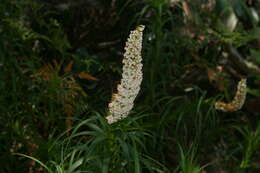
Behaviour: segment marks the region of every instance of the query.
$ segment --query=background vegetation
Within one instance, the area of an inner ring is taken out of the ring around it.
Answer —
[[[97,173],[142,173],[259,173],[260,169],[260,59],[260,24],[259,20],[260,2],[256,0],[131,0],[23,0],[1,0],[0,7],[0,128],[0,172],[7,173],[39,173],[43,172],[54,173],[78,173],[82,172]],[[128,118],[112,125],[108,125],[104,118],[107,114],[107,106],[116,87],[120,80],[121,74],[123,47],[130,30],[140,24],[146,25],[143,48],[144,79],[134,109]],[[231,101],[234,95],[237,83],[242,77],[246,77],[248,81],[247,98],[242,110],[230,113],[221,112],[214,109],[215,100]]]

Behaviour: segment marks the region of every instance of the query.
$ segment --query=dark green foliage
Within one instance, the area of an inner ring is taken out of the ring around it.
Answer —
[[[259,1],[229,0],[188,0],[184,1],[152,0],[81,0],[77,1],[71,0],[1,0],[0,7],[0,125],[0,172],[7,173],[22,172],[75,173],[85,172],[94,173],[149,173],[195,173],[204,172],[217,173],[221,172],[258,173],[260,169],[259,161],[260,149],[260,42]],[[139,24],[145,25],[142,57],[144,74],[141,90],[129,117],[112,125],[108,125],[104,117],[107,116],[107,106],[120,80],[124,45],[129,32]],[[242,109],[236,112],[222,112],[214,109],[214,103],[218,100],[231,101],[235,94],[236,85],[241,78],[247,78],[248,84],[246,102]]]

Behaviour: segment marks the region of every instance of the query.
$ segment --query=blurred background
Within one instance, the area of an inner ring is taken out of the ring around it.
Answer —
[[[229,173],[260,173],[260,24],[259,20],[260,0],[50,0],[1,0],[0,9],[0,173],[79,173],[83,172],[94,173]],[[120,81],[122,70],[122,61],[125,43],[131,30],[140,24],[145,25],[142,56],[144,76],[140,92],[135,102],[134,108],[129,117],[112,125],[108,125],[104,119],[107,114],[107,106]],[[247,78],[247,97],[243,108],[235,112],[224,112],[214,109],[215,101],[231,102],[236,92],[237,85],[241,78]]]

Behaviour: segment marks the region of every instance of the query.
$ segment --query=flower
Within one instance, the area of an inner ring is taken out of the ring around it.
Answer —
[[[234,98],[230,103],[218,102],[215,103],[215,108],[219,110],[221,110],[225,112],[233,112],[238,110],[241,109],[245,101],[246,97],[246,90],[247,86],[246,83],[246,79],[241,79],[239,83],[238,82],[237,90],[236,94]]]
[[[142,42],[143,31],[146,26],[140,25],[133,31],[131,31],[128,39],[125,46],[125,51],[123,61],[123,70],[122,74],[121,83],[117,87],[117,93],[112,95],[112,99],[108,106],[109,110],[109,114],[106,118],[109,124],[115,123],[115,122],[126,117],[134,106],[134,101],[139,92],[143,76],[142,71],[142,56],[141,58]]]

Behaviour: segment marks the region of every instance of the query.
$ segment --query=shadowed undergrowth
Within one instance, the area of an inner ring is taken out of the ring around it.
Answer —
[[[259,118],[260,94],[260,60],[259,15],[260,5],[258,1],[228,0],[195,0],[176,1],[158,0],[107,0],[85,1],[27,0],[23,1],[11,0],[2,0],[0,7],[0,113],[0,125],[1,129],[0,142],[0,172],[9,173],[18,172],[39,173],[43,172],[54,173],[78,173],[82,172],[97,173],[131,173],[157,173],[255,173],[259,172],[260,124]],[[142,48],[143,80],[132,110],[126,118],[113,124],[108,124],[105,118],[108,114],[112,94],[117,92],[123,70],[122,63],[125,43],[130,31],[139,25],[144,25]],[[225,112],[215,109],[215,102],[231,103],[240,98],[236,93],[238,83],[243,78],[247,78],[246,99],[242,108],[237,111],[229,111]]]

